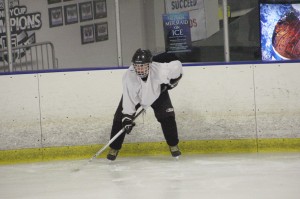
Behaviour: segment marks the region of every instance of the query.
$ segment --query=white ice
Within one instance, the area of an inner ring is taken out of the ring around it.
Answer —
[[[230,154],[181,156],[179,160],[166,156],[124,158],[120,157],[112,163],[105,159],[97,159],[90,163],[86,160],[74,161],[63,161],[55,162],[0,166],[0,199],[7,199],[284,199],[300,199],[300,153],[268,154]],[[77,173],[73,170],[77,168],[81,168]]]

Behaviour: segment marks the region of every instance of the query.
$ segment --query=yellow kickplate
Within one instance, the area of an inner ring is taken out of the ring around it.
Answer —
[[[300,138],[290,138],[280,139],[277,138],[273,139],[247,139],[225,140],[202,140],[182,141],[179,143],[179,147],[183,155],[188,154],[222,153],[232,153],[275,152],[300,152]],[[0,150],[0,164],[8,164],[23,163],[47,161],[59,160],[82,159],[89,159],[101,149],[105,145],[87,145],[85,146],[77,146],[55,147],[29,149],[7,150]],[[170,155],[169,149],[166,142],[152,142],[148,143],[127,143],[123,144],[123,148],[118,155],[122,157],[131,156],[143,156],[166,155]],[[101,154],[98,158],[102,158],[106,157],[108,149]]]

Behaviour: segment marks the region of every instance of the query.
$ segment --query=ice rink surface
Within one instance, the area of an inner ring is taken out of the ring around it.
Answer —
[[[265,154],[214,154],[181,156],[179,160],[166,156],[118,158],[114,163],[104,159],[97,159],[90,163],[86,160],[74,161],[66,161],[26,164],[0,166],[0,199],[7,199],[195,199],[300,199],[300,153],[267,153]],[[77,168],[81,168],[77,173],[73,170]]]

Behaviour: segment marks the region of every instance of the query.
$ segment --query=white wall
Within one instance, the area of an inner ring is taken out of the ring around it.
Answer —
[[[176,114],[180,140],[202,140],[276,138],[300,138],[300,106],[299,97],[300,93],[299,64],[295,63],[284,64],[261,64],[196,66],[184,67],[184,76],[177,88],[170,92]],[[121,79],[125,69],[117,70],[101,70],[47,73],[0,76],[0,150],[54,146],[86,145],[99,143],[104,144],[108,142],[113,116],[121,96]],[[145,116],[138,118],[136,127],[132,134],[126,137],[126,142],[152,142],[164,140],[160,127],[150,108]]]
[[[48,9],[54,7],[83,2],[88,2],[85,0],[76,0],[48,5],[46,1],[19,0],[19,4],[27,7],[28,13],[33,12],[41,12],[42,16],[42,28],[35,31],[37,42],[49,41],[53,43],[55,48],[56,54],[58,61],[59,68],[78,68],[114,66],[118,66],[117,50],[115,8],[115,0],[107,0],[107,11],[108,16],[105,18],[88,21],[84,22],[80,22],[73,24],[50,28],[49,25]],[[128,0],[124,1],[120,1],[120,15],[122,27],[121,33],[122,40],[124,65],[128,65],[133,52],[139,47],[144,47],[144,36],[141,31],[141,22],[142,18],[140,18],[142,1],[138,0]],[[99,22],[108,22],[108,27],[109,39],[105,41],[82,45],[81,42],[81,37],[80,26]]]
[[[48,5],[46,1],[20,0],[20,5],[26,5],[29,11],[34,12],[38,11],[42,13],[42,22],[43,24],[41,29],[36,31],[37,42],[49,41],[53,43],[58,61],[59,68],[64,68],[93,67],[101,65],[117,65],[118,62],[115,54],[117,47],[116,43],[114,1],[108,0],[107,3],[108,14],[107,18],[83,22],[79,22],[75,24],[66,25],[50,28],[49,25],[48,8],[83,2],[82,0],[77,0],[61,3]],[[93,43],[91,44],[81,45],[81,37],[80,26],[104,21],[108,21],[109,33],[109,40],[107,41]]]
[[[53,7],[69,5],[76,3],[87,2],[87,0],[76,0],[48,5],[47,1],[19,0],[19,5],[27,7],[27,13],[41,12],[42,27],[38,30],[34,30],[36,37],[36,42],[43,42],[48,41],[52,42],[54,46],[59,68],[72,68],[105,67],[118,66],[116,25],[115,10],[115,0],[107,0],[107,12],[108,16],[105,18],[82,22],[50,28],[49,21],[48,9]],[[164,51],[165,47],[162,18],[164,10],[164,0],[119,0],[122,48],[123,65],[129,65],[133,54],[137,48],[150,48],[154,53]],[[81,45],[81,34],[80,27],[84,25],[93,24],[99,22],[108,22],[108,27],[109,39],[105,41]],[[211,34],[213,32],[209,28],[214,27],[212,24],[218,25],[217,12],[217,1],[205,2],[207,18],[210,25],[208,28],[208,33]]]
[[[119,0],[120,4],[120,13],[121,35],[122,50],[123,62],[124,65],[130,65],[132,56],[136,50],[136,49],[141,48],[145,48],[146,46],[145,30],[144,30],[146,25],[144,21],[144,5],[143,1],[137,0],[127,0],[125,1]]]

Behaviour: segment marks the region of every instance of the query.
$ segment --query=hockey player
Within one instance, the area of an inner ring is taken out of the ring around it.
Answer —
[[[124,127],[126,133],[121,134],[114,142],[110,144],[110,150],[106,158],[110,160],[115,160],[122,145],[126,134],[129,134],[134,126],[133,118],[136,111],[139,106],[146,109],[150,106],[153,108],[156,118],[161,125],[164,136],[169,147],[172,156],[177,157],[181,155],[178,145],[179,142],[174,110],[169,95],[168,90],[172,89],[177,86],[178,83],[182,76],[182,66],[181,62],[177,60],[165,63],[152,62],[152,53],[148,50],[137,49],[132,58],[132,64],[125,73],[122,80],[123,84],[123,94],[114,116],[112,128],[110,137],[112,138]],[[157,59],[161,61],[161,58]]]

